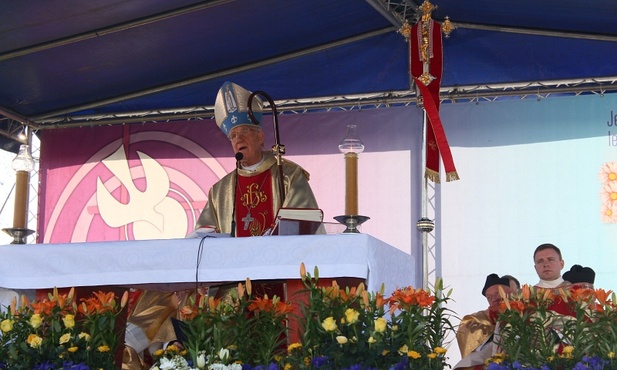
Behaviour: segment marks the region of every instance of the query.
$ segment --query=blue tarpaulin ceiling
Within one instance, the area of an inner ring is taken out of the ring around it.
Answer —
[[[370,96],[385,97],[414,91],[409,80],[408,44],[398,30],[403,21],[415,22],[420,1],[350,0],[229,0],[225,1],[163,0],[5,0],[0,3],[0,118],[6,132],[12,133],[11,124],[25,124],[36,130],[66,125],[135,122],[140,119],[154,121],[188,112],[209,114],[205,108],[213,104],[217,90],[226,79],[250,89],[266,91],[274,100],[303,104],[318,101],[348,102]],[[433,19],[442,22],[447,16],[457,28],[444,41],[443,95],[469,92],[482,93],[532,84],[541,88],[579,88],[613,91],[617,77],[617,0],[434,0]]]

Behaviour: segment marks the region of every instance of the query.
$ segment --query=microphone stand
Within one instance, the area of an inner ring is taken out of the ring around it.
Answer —
[[[263,95],[269,103],[273,113],[274,135],[275,143],[272,147],[273,153],[276,157],[279,175],[279,184],[280,204],[282,208],[285,197],[285,193],[282,160],[282,154],[285,154],[285,146],[280,143],[278,120],[277,110],[273,100],[268,94],[263,91],[255,91],[249,96],[247,106],[248,104],[248,113],[250,118],[254,124],[259,125],[259,121],[254,116],[252,108],[252,101],[255,95]]]
[[[235,178],[234,196],[233,198],[232,215],[231,228],[230,237],[235,237],[236,229],[236,219],[235,221],[236,213],[236,207],[238,187],[239,183],[238,175],[238,170],[240,166],[240,162],[243,158],[243,153],[239,152],[235,154],[236,161]]]

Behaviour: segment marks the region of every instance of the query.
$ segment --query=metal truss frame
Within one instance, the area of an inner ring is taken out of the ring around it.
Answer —
[[[533,99],[540,100],[556,96],[600,95],[617,92],[617,76],[569,80],[564,80],[476,85],[442,87],[440,94],[442,103],[457,103],[468,102],[475,103],[496,101],[504,98]],[[35,120],[9,113],[8,119],[20,123],[8,132],[0,133],[12,137],[22,128],[21,124],[29,126],[34,130],[74,127],[140,123],[144,124],[162,122],[212,119],[214,112],[214,106],[195,106],[182,108],[88,115],[66,115]],[[352,110],[414,105],[418,104],[416,91],[392,91],[363,94],[283,100],[274,101],[280,114],[302,114],[315,111]],[[0,107],[0,115],[6,115]]]

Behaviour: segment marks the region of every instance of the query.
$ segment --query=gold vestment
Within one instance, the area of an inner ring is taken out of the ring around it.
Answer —
[[[285,195],[283,205],[280,201],[279,180],[279,171],[275,156],[269,151],[263,151],[264,161],[253,171],[239,169],[237,173],[241,176],[252,177],[269,170],[272,175],[272,199],[273,205],[272,209],[276,212],[282,207],[299,208],[318,208],[317,202],[308,182],[309,174],[303,168],[291,161],[282,158]],[[207,205],[199,217],[195,228],[203,226],[214,226],[219,233],[231,233],[232,220],[235,186],[235,170],[214,184],[209,192]]]
[[[475,313],[464,316],[459,325],[456,335],[457,340],[462,357],[464,358],[481,345],[494,333],[495,328],[495,324],[490,318],[488,308],[487,310],[479,311]]]

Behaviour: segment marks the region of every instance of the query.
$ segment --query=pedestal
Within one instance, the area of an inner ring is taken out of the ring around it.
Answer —
[[[346,230],[342,233],[360,233],[357,227],[369,219],[371,219],[367,216],[357,215],[343,215],[334,217],[335,220],[344,225],[346,225]]]
[[[13,244],[26,244],[26,237],[34,233],[34,230],[32,230],[25,228],[17,228],[13,227],[15,228],[6,228],[2,229],[3,231],[15,239],[10,243]]]

